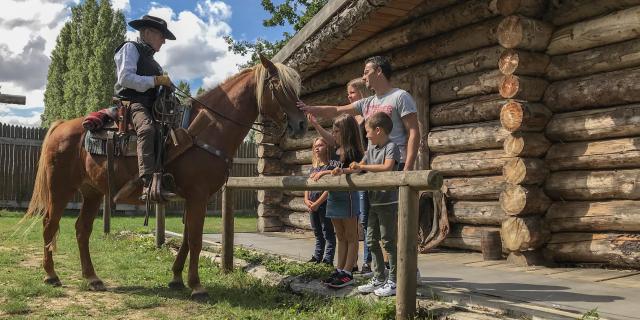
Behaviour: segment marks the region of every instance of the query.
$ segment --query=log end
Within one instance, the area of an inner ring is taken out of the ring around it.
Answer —
[[[499,44],[506,48],[510,49],[516,47],[522,42],[523,38],[523,28],[521,22],[520,17],[512,15],[505,18],[499,25],[497,29],[498,37]]]
[[[550,236],[549,230],[544,225],[543,220],[539,217],[509,217],[503,221],[501,228],[501,235],[503,247],[512,252],[525,251],[537,249],[543,246],[548,240]]]
[[[500,113],[500,120],[502,127],[511,132],[514,132],[521,128],[523,124],[524,114],[524,110],[522,104],[518,102],[514,101],[510,101],[503,106]]]
[[[518,77],[514,75],[510,74],[504,76],[500,84],[499,88],[499,92],[502,97],[507,98],[512,98],[516,96],[520,90],[520,82]]]
[[[515,50],[511,49],[506,49],[501,55],[499,59],[498,64],[499,69],[503,74],[507,75],[512,74],[517,70],[520,60],[519,54]]]

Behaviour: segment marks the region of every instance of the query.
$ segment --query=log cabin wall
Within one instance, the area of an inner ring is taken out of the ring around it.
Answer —
[[[545,250],[549,257],[560,262],[588,262],[627,267],[640,268],[640,190],[637,185],[640,174],[640,104],[640,43],[638,27],[640,23],[640,1],[577,1],[550,7],[548,18],[556,27],[546,52],[552,58],[546,76],[551,82],[545,93],[543,101],[553,114],[544,132],[552,144],[544,159],[551,173],[544,185],[546,193],[554,201],[544,217],[552,236]]]
[[[520,264],[540,263],[541,257],[561,262],[593,262],[621,266],[640,267],[639,241],[640,235],[640,191],[634,186],[640,175],[640,89],[640,41],[637,37],[640,13],[640,0],[576,0],[572,1],[510,0],[427,0],[391,27],[370,37],[319,71],[305,78],[302,100],[311,105],[346,105],[346,82],[362,74],[364,58],[378,54],[390,56],[394,71],[393,84],[410,92],[418,102],[421,122],[421,151],[426,151],[427,164],[445,175],[452,230],[442,246],[479,251],[481,234],[486,230],[501,230],[504,251],[512,262]],[[304,138],[296,141],[258,135],[260,175],[307,175],[311,161],[311,145],[317,134],[311,130]],[[264,231],[279,230],[284,226],[311,229],[301,192],[258,192],[259,230]]]

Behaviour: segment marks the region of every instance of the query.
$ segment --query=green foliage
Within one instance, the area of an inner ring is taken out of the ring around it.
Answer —
[[[196,96],[200,96],[202,94],[206,91],[203,87],[200,87],[197,89]]]
[[[329,0],[286,0],[281,4],[275,6],[272,0],[262,0],[261,5],[271,16],[270,18],[263,20],[263,26],[268,27],[291,25],[296,32],[302,29],[313,17]],[[271,59],[279,50],[283,48],[293,35],[287,32],[283,32],[283,39],[274,41],[273,42],[260,38],[254,41],[236,40],[229,36],[225,37],[229,50],[235,53],[243,55],[251,54],[251,60],[246,64],[240,67],[249,67],[258,63],[259,59],[258,52]]]
[[[110,0],[87,0],[72,8],[71,20],[65,24],[57,39],[48,73],[47,86],[45,92],[45,108],[42,118],[42,125],[47,126],[57,119],[71,119],[108,106],[115,82],[115,66],[113,60],[114,51],[125,39],[126,26],[123,13],[112,9]]]
[[[181,92],[185,92],[191,94],[191,91],[189,83],[185,81],[181,80],[180,80],[177,86],[177,87],[180,91]],[[179,99],[181,104],[188,104],[189,100],[187,97],[184,97],[180,96]]]
[[[600,317],[597,308],[595,308],[585,313],[581,318],[581,320],[596,320],[600,319]]]

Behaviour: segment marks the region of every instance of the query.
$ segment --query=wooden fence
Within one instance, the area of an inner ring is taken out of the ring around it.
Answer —
[[[47,130],[46,128],[33,128],[4,124],[0,123],[0,208],[22,210],[28,207],[35,179],[38,159],[40,154],[41,145]],[[231,175],[235,177],[248,177],[257,175],[256,147],[254,143],[244,142],[240,147],[235,157]],[[238,211],[247,213],[255,211],[257,206],[256,199],[256,190],[246,190],[241,192],[236,192],[232,200]],[[218,213],[221,211],[221,193],[215,193],[208,205],[208,210]],[[117,205],[117,210],[141,214],[144,210],[144,206]],[[182,203],[172,203],[165,208],[170,213],[182,213],[183,209]],[[68,205],[67,209],[80,209],[81,195],[78,193]]]

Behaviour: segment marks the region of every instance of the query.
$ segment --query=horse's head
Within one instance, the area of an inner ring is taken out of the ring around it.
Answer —
[[[260,55],[261,64],[256,67],[256,80],[257,86],[256,95],[258,100],[259,112],[263,115],[277,122],[281,126],[286,120],[286,132],[290,138],[301,138],[307,130],[307,120],[302,111],[297,108],[296,103],[299,99],[299,94],[301,86],[301,82],[300,77],[294,69],[279,63],[275,64],[264,56]]]

